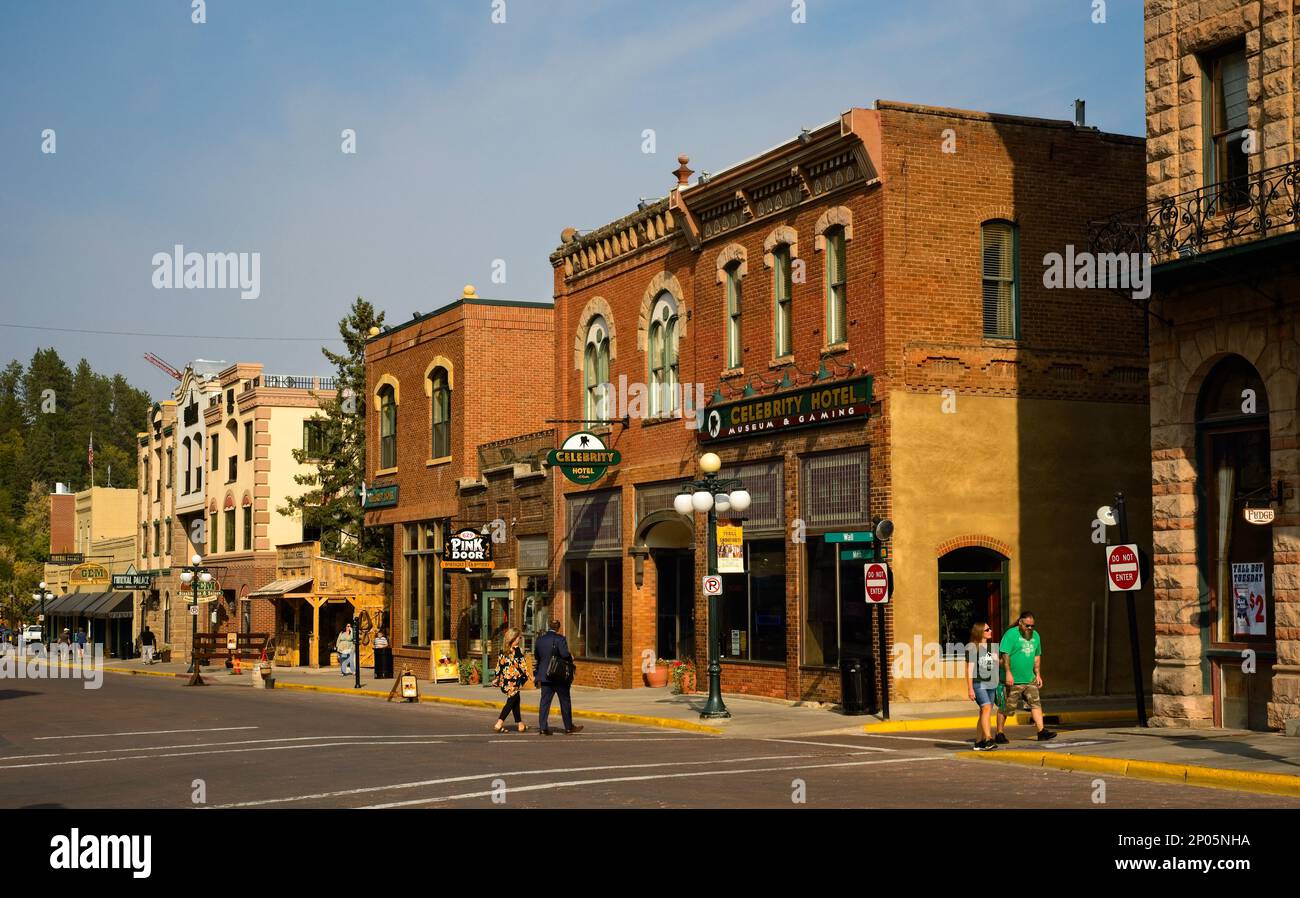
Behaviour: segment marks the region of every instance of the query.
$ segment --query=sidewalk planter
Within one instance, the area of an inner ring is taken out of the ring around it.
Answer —
[[[481,669],[478,661],[472,659],[468,659],[460,662],[459,668],[460,680],[461,685],[478,685],[481,681]]]
[[[670,673],[672,684],[672,693],[677,694],[691,693],[695,691],[696,682],[695,669],[693,663],[689,661],[673,661]]]
[[[643,677],[647,686],[653,688],[661,688],[667,685],[670,677],[670,669],[667,663],[661,659],[648,671],[643,674]]]

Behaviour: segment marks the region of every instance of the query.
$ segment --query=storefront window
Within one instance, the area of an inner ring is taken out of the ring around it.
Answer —
[[[437,550],[441,541],[441,522],[431,521],[417,525],[409,524],[404,527],[403,570],[403,592],[407,617],[406,628],[407,645],[425,645],[440,638],[448,638],[450,615],[450,575],[441,571]],[[442,610],[440,634],[438,617],[434,612]]]
[[[839,661],[837,578],[838,545],[825,542],[821,537],[809,537],[807,542],[808,562],[808,586],[804,612],[804,664],[811,666],[836,666]]]
[[[568,619],[566,631],[574,656],[622,660],[622,559],[589,559],[570,561],[567,566],[569,579]]]
[[[731,659],[776,662],[784,662],[786,658],[785,595],[785,549],[783,540],[774,539],[745,542],[745,574],[723,574],[724,588],[722,611],[722,656]]]
[[[524,577],[524,602],[521,619],[523,636],[523,648],[526,654],[532,651],[536,637],[548,630],[551,605],[548,576],[542,575]]]
[[[939,640],[947,655],[963,654],[974,624],[981,621],[989,624],[998,640],[1003,632],[1003,609],[1006,604],[1008,560],[998,552],[979,547],[965,547],[950,552],[939,558]],[[949,646],[962,646],[960,651]]]

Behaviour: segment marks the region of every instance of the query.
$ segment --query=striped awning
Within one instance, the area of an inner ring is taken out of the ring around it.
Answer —
[[[260,596],[265,597],[279,596],[288,593],[302,593],[313,583],[312,577],[303,579],[289,579],[275,580],[249,593],[250,597]]]
[[[88,607],[83,613],[84,617],[97,619],[129,617],[133,617],[133,608],[132,593],[119,591],[104,594],[100,601]]]

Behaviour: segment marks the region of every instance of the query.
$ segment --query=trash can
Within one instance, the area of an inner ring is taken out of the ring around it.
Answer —
[[[842,713],[846,715],[861,715],[866,713],[865,700],[865,686],[864,667],[862,659],[858,657],[844,657],[841,662],[841,701]]]

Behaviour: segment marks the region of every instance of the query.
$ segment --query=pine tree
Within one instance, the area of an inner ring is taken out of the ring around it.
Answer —
[[[287,516],[302,514],[304,525],[320,528],[323,554],[336,558],[382,568],[390,564],[390,538],[385,528],[365,529],[359,489],[366,475],[366,380],[364,352],[371,328],[382,327],[384,315],[359,296],[338,326],[346,350],[339,354],[323,348],[322,353],[336,369],[336,397],[320,401],[322,410],[311,419],[315,434],[314,445],[293,451],[294,460],[307,469],[293,477],[296,483],[309,488],[300,496],[288,498],[278,512]]]

